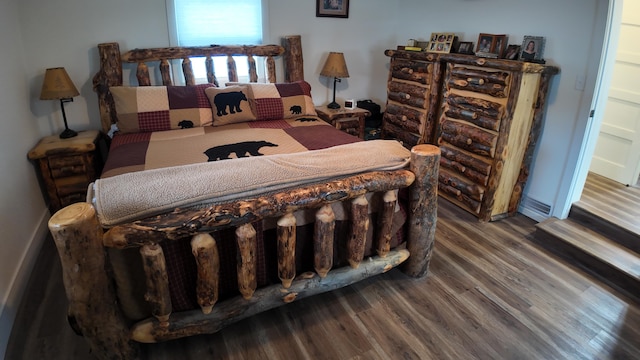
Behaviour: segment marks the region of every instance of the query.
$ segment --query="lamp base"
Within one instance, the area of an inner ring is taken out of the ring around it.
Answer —
[[[334,101],[330,103],[327,106],[328,108],[333,109],[339,109],[341,106],[336,102]]]
[[[58,136],[62,139],[65,139],[77,136],[78,134],[77,132],[68,128],[67,128]]]

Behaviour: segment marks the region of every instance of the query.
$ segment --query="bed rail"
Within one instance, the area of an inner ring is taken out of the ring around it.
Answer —
[[[98,45],[100,68],[93,79],[93,89],[98,93],[102,127],[103,132],[108,132],[112,124],[116,122],[115,104],[109,90],[109,86],[123,86],[122,63],[137,63],[136,76],[139,86],[152,86],[148,63],[158,62],[162,85],[168,86],[174,84],[171,73],[171,64],[173,60],[181,61],[182,72],[184,76],[185,84],[192,85],[196,84],[191,58],[204,57],[208,83],[219,85],[212,62],[214,57],[226,57],[228,78],[232,82],[238,81],[238,75],[236,63],[233,56],[246,56],[248,63],[248,77],[250,82],[257,82],[258,78],[255,57],[264,57],[266,66],[266,81],[273,83],[277,82],[276,65],[276,58],[282,56],[284,72],[284,82],[304,81],[302,57],[301,38],[298,34],[282,38],[282,45],[228,46],[213,45],[206,47],[172,47],[136,49],[121,54],[118,43],[102,43]]]

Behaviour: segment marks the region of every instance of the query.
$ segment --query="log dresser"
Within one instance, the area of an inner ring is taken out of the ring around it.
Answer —
[[[84,131],[78,133],[78,136],[66,139],[60,139],[58,135],[53,135],[42,138],[38,143],[28,154],[28,158],[35,163],[36,170],[44,188],[45,196],[52,214],[64,207],[76,202],[86,201],[87,186],[94,181],[101,170],[102,159],[98,155],[99,143],[101,136],[99,131]]]
[[[519,61],[483,58],[465,54],[440,54],[399,50],[388,50],[384,53],[391,58],[388,82],[388,95],[382,130],[383,138],[396,138],[409,147],[422,143],[439,144],[441,152],[438,194],[477,216],[482,221],[496,220],[514,214],[517,210],[528,175],[534,149],[542,126],[545,103],[551,77],[559,71],[557,67]]]
[[[350,134],[364,139],[365,133],[365,118],[372,114],[367,110],[361,108],[349,109],[342,107],[338,109],[331,109],[326,106],[316,107],[317,116],[326,122],[334,126],[338,129]]]

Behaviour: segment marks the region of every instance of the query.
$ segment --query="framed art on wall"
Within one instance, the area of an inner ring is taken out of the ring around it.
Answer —
[[[316,0],[316,17],[329,17],[344,18],[348,18],[349,12],[349,0]]]

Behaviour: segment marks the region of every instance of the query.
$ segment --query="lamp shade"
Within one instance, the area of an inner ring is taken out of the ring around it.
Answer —
[[[46,69],[45,75],[40,97],[41,100],[50,100],[70,98],[80,95],[79,93],[66,71],[62,66],[57,68],[52,68]]]
[[[349,75],[343,52],[330,52],[329,55],[321,72],[320,75],[328,77],[341,78],[348,78]]]

